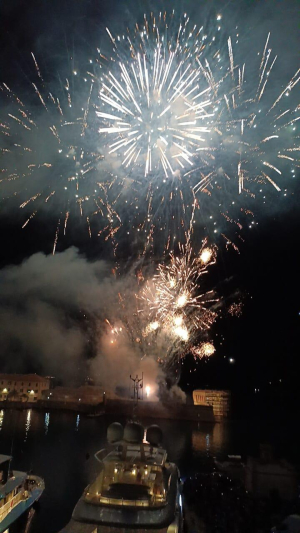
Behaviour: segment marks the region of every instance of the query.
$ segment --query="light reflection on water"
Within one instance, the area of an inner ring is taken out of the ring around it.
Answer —
[[[28,409],[27,412],[26,418],[25,431],[25,435],[24,442],[28,441],[27,440],[29,429],[30,431],[31,421],[32,409]]]
[[[45,430],[45,435],[47,435],[49,427],[50,419],[50,413],[48,412],[46,413],[45,414],[45,420],[44,418],[45,422],[44,424]]]
[[[208,432],[204,427],[202,431],[200,428],[192,430],[192,447],[194,452],[203,453],[205,452],[214,455],[225,452],[228,448],[229,443],[228,426],[224,423],[216,423],[210,427]]]
[[[1,410],[0,413],[0,432],[2,429],[3,422],[4,416],[4,410]]]

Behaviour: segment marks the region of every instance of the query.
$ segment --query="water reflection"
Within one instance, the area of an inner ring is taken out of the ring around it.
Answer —
[[[24,442],[28,441],[27,440],[29,429],[30,431],[31,421],[32,409],[28,409],[30,410],[27,410],[26,420],[25,429],[25,435]]]
[[[1,410],[0,413],[0,432],[2,429],[4,417],[4,410]]]
[[[209,453],[210,449],[210,437],[209,432],[206,436],[206,452]]]
[[[47,435],[49,427],[50,419],[50,413],[48,412],[46,413],[45,414],[44,425],[45,431],[45,435]]]
[[[78,431],[79,427],[80,420],[80,416],[78,413],[76,420],[76,431]]]
[[[199,426],[197,429],[193,429],[192,434],[192,447],[194,451],[199,453],[214,454],[219,453],[223,451],[227,448],[228,440],[228,429],[225,423],[216,423],[208,428]]]
[[[187,423],[180,424],[176,421],[169,421],[163,420],[159,424],[163,432],[163,446],[167,449],[168,453],[169,459],[177,463],[181,459],[184,454],[185,450],[189,447],[190,436],[189,435],[189,427]]]

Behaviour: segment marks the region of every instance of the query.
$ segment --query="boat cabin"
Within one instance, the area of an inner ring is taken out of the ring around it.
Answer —
[[[101,452],[96,453],[96,458],[101,462],[102,468],[100,474],[94,482],[87,489],[85,496],[85,501],[89,503],[100,504],[129,506],[146,507],[156,507],[166,504],[166,496],[168,488],[168,482],[169,476],[165,467],[167,456],[165,450],[143,443],[134,443],[120,442],[115,446],[113,450],[106,455],[105,459],[101,460]]]
[[[24,492],[26,488],[26,473],[16,471],[12,472],[10,469],[10,464],[12,457],[4,455],[0,455],[0,523],[24,497]]]

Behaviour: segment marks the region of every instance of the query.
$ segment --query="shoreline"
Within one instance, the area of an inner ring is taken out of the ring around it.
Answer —
[[[97,404],[78,402],[46,400],[39,400],[35,402],[26,402],[4,401],[0,402],[0,409],[7,409],[22,410],[33,409],[41,411],[71,411],[84,414],[91,417],[98,417],[107,415],[112,416],[138,416],[142,418],[146,418],[195,421],[202,422],[210,422],[215,423],[224,419],[214,415],[212,406],[200,405],[192,405],[177,403],[156,402],[146,401],[139,401],[137,405],[133,400],[119,399],[108,399]]]

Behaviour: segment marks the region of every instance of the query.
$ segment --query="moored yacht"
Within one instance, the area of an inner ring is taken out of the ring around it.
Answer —
[[[168,461],[166,452],[160,445],[162,438],[162,432],[158,426],[150,426],[146,433],[146,439],[143,439],[144,433],[143,426],[134,422],[126,424],[125,429],[118,423],[111,424],[108,428],[107,434],[109,445],[107,449],[98,451],[95,455],[100,464],[100,471],[97,477],[86,489],[74,509],[71,522],[59,533],[145,533],[152,531],[159,533],[182,533],[182,506],[181,483],[177,466]]]
[[[25,472],[18,471],[9,469],[12,457],[0,454],[0,533],[9,532],[9,527],[13,525],[20,516],[28,510],[40,497],[44,489],[44,482],[39,476],[30,475]]]

